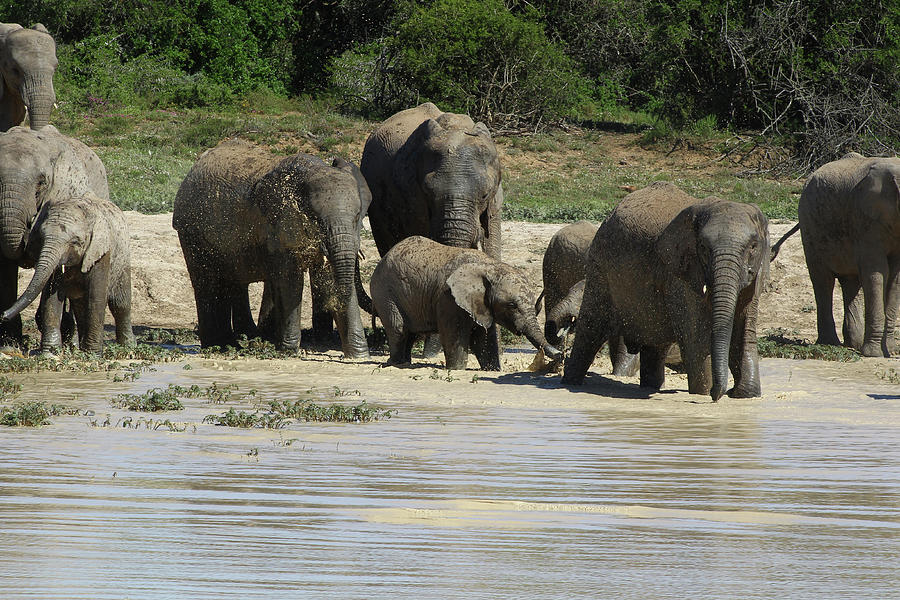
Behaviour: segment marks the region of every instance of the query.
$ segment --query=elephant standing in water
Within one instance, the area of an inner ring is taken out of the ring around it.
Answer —
[[[359,310],[356,277],[361,222],[370,199],[366,183],[356,167],[340,158],[328,163],[303,153],[284,158],[242,140],[229,140],[204,153],[188,173],[176,194],[172,224],[178,234],[195,294],[201,345],[206,346],[234,344],[238,335],[261,335],[283,349],[296,350],[300,343],[300,315],[304,271],[309,270],[311,279],[332,292],[331,304],[346,357],[369,357]],[[265,289],[258,330],[249,311],[248,283],[265,281]]]
[[[783,241],[799,229],[817,306],[817,343],[839,345],[833,314],[833,295],[835,278],[840,282],[844,306],[843,336],[845,345],[858,349],[865,356],[890,356],[900,295],[900,158],[868,158],[856,153],[851,153],[838,160],[825,164],[813,173],[803,188],[798,207],[799,222],[773,248],[773,256]],[[862,288],[866,315],[861,316],[858,296]]]
[[[104,200],[110,199],[105,168],[96,154],[80,141],[62,135],[51,125],[36,131],[23,127],[15,127],[0,135],[0,258],[0,312],[8,309],[17,298],[18,266],[31,266],[24,253],[29,229],[42,206],[51,200],[94,195]],[[0,325],[0,346],[10,349],[22,342],[22,324],[20,316]]]
[[[83,197],[55,199],[45,204],[32,227],[26,250],[35,263],[35,271],[31,282],[17,302],[0,316],[0,320],[7,321],[16,316],[43,291],[40,310],[41,350],[47,352],[60,349],[62,341],[60,328],[64,299],[71,301],[79,336],[80,350],[98,353],[102,351],[104,318],[107,304],[115,320],[117,343],[129,345],[134,343],[131,322],[131,288],[129,234],[122,210],[109,201],[93,195]]]
[[[539,314],[541,298],[545,309],[545,321],[544,334],[549,343],[561,349],[565,342],[565,336],[575,325],[582,301],[587,253],[599,226],[584,220],[563,227],[553,235],[544,254],[542,264],[543,290],[535,306],[535,312]],[[636,373],[638,366],[638,356],[628,353],[623,340],[617,337],[610,345],[610,354],[614,375],[631,376]]]
[[[687,373],[690,393],[709,394],[716,402],[727,390],[729,367],[734,375],[735,385],[728,393],[733,397],[752,397],[760,394],[756,327],[758,304],[769,262],[768,223],[757,206],[726,201],[711,197],[699,201],[669,183],[660,182],[627,195],[601,226],[589,250],[585,289],[572,352],[565,366],[563,383],[580,384],[600,347],[613,334],[622,335],[630,352],[640,351],[640,385],[659,389],[664,381],[664,361],[671,343],[678,343]]]
[[[390,348],[389,364],[410,364],[412,346],[418,334],[438,333],[444,350],[446,369],[465,369],[469,350],[475,352],[482,370],[497,370],[501,368],[497,340],[490,332],[496,322],[517,334],[524,334],[533,345],[555,359],[561,353],[545,341],[532,308],[534,297],[526,278],[521,270],[491,258],[478,250],[449,247],[420,236],[412,236],[395,245],[379,262],[371,278],[372,302],[384,325]]]
[[[31,129],[39,129],[48,124],[50,115],[56,101],[53,79],[58,64],[55,41],[44,26],[39,23],[28,30],[17,24],[0,23],[0,98],[0,131],[6,131],[22,122],[27,110]]]

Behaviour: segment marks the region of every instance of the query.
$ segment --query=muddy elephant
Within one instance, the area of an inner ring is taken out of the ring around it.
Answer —
[[[498,153],[487,127],[481,123],[474,123],[469,116],[442,112],[431,102],[399,112],[382,123],[368,138],[363,151],[360,167],[370,187],[373,199],[369,214],[373,237],[382,257],[396,242],[413,235],[426,236],[448,246],[464,248],[480,247],[492,257],[500,259],[500,225],[502,201],[501,168]]]
[[[300,346],[300,316],[304,271],[310,271],[311,280],[330,282],[332,308],[346,356],[357,358],[369,355],[360,315],[356,284],[360,228],[369,197],[367,185],[357,169],[341,158],[328,163],[307,154],[282,157],[241,140],[228,140],[205,152],[190,170],[176,194],[172,223],[178,234],[195,294],[201,345],[210,346],[235,344],[238,335],[260,335],[282,349],[295,350]],[[264,299],[258,329],[250,313],[248,283],[265,281]]]
[[[544,335],[550,344],[561,348],[565,343],[565,336],[575,325],[582,301],[587,253],[599,226],[588,221],[580,221],[563,227],[553,235],[543,256],[542,267],[543,289],[535,306],[535,312],[539,315],[542,298],[545,311]],[[628,353],[623,341],[617,337],[609,346],[614,375],[631,376],[636,373],[639,361],[636,355]]]
[[[40,305],[41,350],[47,352],[59,349],[62,342],[60,328],[64,300],[70,300],[79,334],[79,346],[82,351],[102,352],[105,311],[108,305],[115,321],[117,343],[129,345],[134,343],[131,322],[131,273],[128,229],[122,211],[108,200],[90,194],[83,197],[53,199],[43,206],[29,234],[26,252],[35,263],[34,274],[26,289],[16,302],[0,316],[0,320],[8,321],[17,315],[43,292]]]
[[[798,208],[799,223],[781,238],[773,248],[773,255],[784,240],[799,229],[817,306],[817,343],[839,345],[833,314],[833,295],[835,279],[839,280],[844,304],[843,336],[845,345],[858,349],[865,356],[890,356],[900,298],[900,171],[900,158],[868,158],[856,153],[850,153],[842,158],[824,165],[812,173],[802,191]],[[863,318],[857,296],[862,287],[865,310]]]
[[[418,334],[438,333],[443,347],[447,369],[465,369],[470,348],[483,370],[500,370],[498,337],[492,330],[498,324],[517,334],[524,334],[531,343],[551,357],[557,358],[561,353],[545,340],[533,311],[534,297],[526,278],[520,270],[490,257],[478,250],[448,247],[422,236],[412,236],[395,245],[378,263],[370,281],[373,305],[384,326],[390,349],[389,364],[409,364],[412,346]]]
[[[17,298],[18,266],[31,266],[24,252],[29,228],[43,204],[55,199],[77,197],[93,194],[102,199],[109,199],[109,193],[105,168],[96,154],[80,141],[62,135],[52,126],[46,126],[37,131],[22,127],[14,127],[8,131],[0,134],[0,252],[0,312],[9,308]],[[21,318],[17,316],[8,322],[0,324],[0,346],[9,348],[22,342]]]
[[[53,79],[58,63],[54,39],[43,25],[37,24],[29,29],[17,24],[0,24],[0,118],[0,131],[5,131],[23,122],[27,110],[31,129],[38,129],[48,124],[50,115],[56,101]]]
[[[671,344],[677,342],[687,374],[690,394],[709,394],[716,402],[727,390],[729,367],[734,376],[734,385],[727,393],[733,397],[751,397],[760,395],[756,326],[759,297],[766,277],[769,255],[767,220],[757,207],[710,197],[699,201],[669,183],[659,182],[627,195],[601,226],[589,250],[585,290],[571,355],[566,362],[563,383],[580,384],[603,342],[613,334],[622,335],[630,352],[640,352],[640,385],[658,389],[663,385],[665,357]]]

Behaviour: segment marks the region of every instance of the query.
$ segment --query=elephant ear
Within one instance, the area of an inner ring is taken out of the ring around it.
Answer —
[[[109,224],[106,219],[100,218],[96,218],[93,223],[90,238],[86,247],[81,269],[83,273],[86,273],[92,268],[94,264],[110,251],[111,247],[112,235]]]
[[[331,166],[353,176],[357,184],[361,204],[360,213],[360,217],[365,216],[372,201],[372,196],[368,184],[357,165],[339,156],[335,156],[331,162]]]
[[[37,31],[43,33],[50,35],[50,33],[46,27],[41,23],[36,23],[36,24],[32,26],[32,29]]]
[[[456,268],[446,280],[451,294],[457,304],[471,316],[476,323],[486,330],[493,324],[493,316],[487,302],[487,297],[491,286],[484,266],[477,263],[465,263]]]
[[[691,288],[701,294],[704,283],[703,273],[698,252],[698,214],[695,206],[689,206],[681,211],[660,234],[657,241],[656,248],[659,260],[665,265],[668,272],[687,282]]]
[[[473,131],[478,134],[484,135],[490,139],[492,138],[489,128],[482,122],[480,121],[474,125]]]

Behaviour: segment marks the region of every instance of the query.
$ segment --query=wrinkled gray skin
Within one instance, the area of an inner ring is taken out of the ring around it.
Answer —
[[[22,127],[15,127],[0,135],[0,257],[0,312],[9,308],[17,298],[18,266],[32,266],[24,252],[28,231],[42,205],[50,201],[93,194],[107,200],[109,196],[105,167],[95,153],[79,141],[62,135],[51,125],[37,131]],[[0,325],[0,346],[9,348],[22,342],[21,318],[17,317]]]
[[[865,356],[889,356],[896,351],[893,334],[900,298],[900,171],[900,158],[869,158],[851,152],[841,159],[822,166],[811,175],[802,192],[798,208],[799,223],[777,243],[776,248],[799,228],[817,306],[817,343],[839,345],[833,314],[833,294],[835,279],[840,282],[845,314],[842,330],[845,345],[858,349]],[[865,311],[863,318],[859,292],[862,288]]]
[[[760,395],[756,326],[759,297],[766,277],[769,255],[767,220],[757,207],[713,198],[697,200],[669,183],[660,182],[627,195],[603,223],[589,250],[585,290],[572,351],[565,365],[563,383],[580,384],[601,346],[613,333],[622,334],[630,352],[640,351],[640,385],[659,389],[664,381],[664,361],[671,343],[678,343],[687,374],[690,394],[709,394],[715,402],[727,391],[729,367],[736,383],[727,393],[733,397],[751,397]]]
[[[482,247],[487,254],[500,260],[500,213],[502,205],[501,168],[497,150],[486,126],[472,121],[468,116],[442,112],[431,102],[399,112],[385,121],[368,137],[359,166],[369,185],[373,198],[369,214],[374,239],[382,257],[396,242],[413,235],[426,236],[448,246],[463,248]]]
[[[0,24],[0,118],[0,131],[5,131],[23,122],[27,109],[31,129],[38,129],[48,124],[56,99],[53,83],[53,77],[58,64],[55,42],[44,26],[39,23],[28,30],[17,24]]]
[[[91,194],[80,198],[54,199],[43,206],[30,233],[26,251],[35,263],[35,272],[25,291],[14,304],[0,316],[0,320],[7,321],[16,316],[43,292],[40,310],[41,350],[47,352],[59,349],[62,342],[60,330],[63,303],[67,298],[71,302],[79,334],[79,348],[87,352],[102,352],[105,310],[108,305],[115,321],[117,343],[130,345],[134,343],[131,322],[131,287],[129,237],[127,226],[121,210],[109,201]]]
[[[296,350],[300,343],[300,315],[304,271],[309,270],[311,279],[332,290],[330,306],[338,326],[344,353],[349,357],[368,357],[368,350],[359,311],[356,277],[360,225],[368,200],[367,187],[358,172],[341,159],[329,164],[305,153],[283,158],[241,140],[228,140],[201,155],[181,185],[174,201],[173,226],[177,230],[196,297],[200,338],[203,346],[234,344],[238,335],[260,335],[285,350]],[[257,281],[266,282],[258,330],[253,322],[248,299],[248,284]]]
[[[545,341],[533,310],[534,297],[526,278],[519,269],[491,258],[478,250],[447,247],[422,236],[412,236],[395,245],[381,260],[374,271],[370,284],[373,304],[384,325],[390,348],[389,364],[410,364],[412,345],[419,334],[438,333],[444,350],[446,369],[465,369],[469,350],[475,354],[483,370],[500,370],[499,348],[496,337],[489,333],[495,323],[527,337],[531,343],[554,359],[561,353]]]
[[[544,334],[549,344],[562,348],[565,344],[565,335],[574,328],[582,300],[587,252],[599,227],[588,221],[579,221],[562,228],[552,237],[544,254],[542,263],[543,291],[535,306],[535,312],[539,314],[541,297],[545,308],[545,319]],[[616,343],[610,345],[611,360],[613,365],[613,375],[632,376],[637,372],[639,361],[638,356],[628,353],[621,338],[616,338]]]

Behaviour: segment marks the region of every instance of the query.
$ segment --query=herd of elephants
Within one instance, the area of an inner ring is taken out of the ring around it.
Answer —
[[[551,240],[543,260],[544,290],[537,299],[521,268],[501,262],[502,164],[488,128],[465,115],[444,112],[429,102],[397,113],[379,125],[367,139],[359,166],[339,157],[327,162],[303,153],[285,158],[240,139],[229,139],[202,154],[184,179],[174,200],[173,216],[195,296],[201,345],[233,345],[240,336],[259,336],[288,351],[299,348],[304,273],[309,273],[314,332],[329,334],[335,322],[346,357],[369,356],[360,308],[380,317],[390,347],[389,364],[410,363],[413,342],[427,334],[427,348],[443,347],[447,369],[464,369],[471,351],[482,369],[500,369],[499,325],[524,336],[548,357],[560,360],[562,336],[577,323],[571,351],[565,362],[562,383],[580,384],[602,345],[608,342],[615,373],[640,373],[640,385],[661,388],[668,349],[678,344],[691,393],[749,398],[761,394],[756,326],[759,300],[770,262],[781,242],[770,248],[767,219],[755,205],[688,195],[670,183],[658,182],[627,195],[599,227],[584,221],[565,226]],[[114,317],[118,343],[132,344],[129,236],[121,210],[110,202],[105,166],[91,149],[48,124],[54,101],[55,43],[45,28],[0,23],[0,294],[0,346],[6,349],[22,345],[21,310],[41,296],[37,316],[42,352],[56,351],[76,326],[82,350],[101,351],[106,306]],[[900,293],[900,158],[867,158],[853,152],[814,171],[805,185],[799,203],[799,227],[817,306],[818,343],[839,344],[831,305],[835,279],[840,282],[844,302],[843,343],[868,356],[889,356]],[[365,291],[359,270],[360,234],[366,215],[381,258]],[[265,283],[258,319],[252,316],[247,285]],[[17,285],[18,267],[34,267],[33,278],[20,296]],[[543,299],[545,326],[537,321]]]

